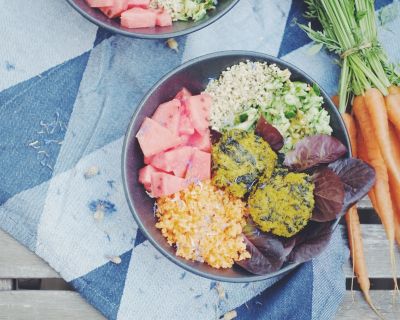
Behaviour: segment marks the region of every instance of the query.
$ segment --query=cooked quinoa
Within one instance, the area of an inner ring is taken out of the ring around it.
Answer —
[[[192,186],[173,195],[157,199],[157,206],[156,215],[158,219],[156,227],[160,229],[163,235],[171,246],[175,245],[177,255],[189,260],[204,262],[215,268],[231,268],[235,261],[239,261],[250,257],[242,233],[242,229],[246,223],[245,218],[246,212],[245,203],[232,197],[226,192],[216,188],[209,180]]]
[[[156,8],[162,7],[166,9],[171,15],[173,21],[185,21],[191,19],[195,21],[202,19],[206,15],[208,10],[214,9],[218,1],[216,0],[152,0],[150,4],[151,7]]]
[[[316,86],[311,87],[307,83],[290,81],[291,74],[289,70],[282,70],[275,65],[262,62],[245,61],[230,67],[222,73],[218,79],[211,80],[205,91],[211,95],[213,99],[210,122],[213,128],[219,131],[225,128],[239,128],[245,130],[253,128],[260,115],[264,115],[268,122],[275,126],[285,139],[284,152],[292,149],[295,143],[303,137],[318,134],[331,134],[332,130],[329,125],[330,119],[328,112],[322,107],[323,101]]]

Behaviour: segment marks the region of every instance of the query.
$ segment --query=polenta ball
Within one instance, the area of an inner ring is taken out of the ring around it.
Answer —
[[[311,217],[314,206],[314,185],[311,181],[311,177],[304,173],[299,173],[289,172],[285,169],[278,169],[273,172],[271,177],[264,177],[260,179],[258,185],[250,195],[248,201],[250,215],[261,230],[265,232],[271,232],[276,235],[286,237],[290,237],[296,234],[306,226]]]
[[[232,129],[223,133],[219,142],[212,147],[212,159],[213,183],[218,187],[223,188],[236,197],[243,198],[251,189],[258,179],[260,175],[271,175],[277,163],[277,155],[265,140],[254,133],[236,129]]]

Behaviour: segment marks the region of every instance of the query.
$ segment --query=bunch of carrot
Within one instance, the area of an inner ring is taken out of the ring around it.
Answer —
[[[397,289],[396,263],[394,253],[396,240],[400,245],[400,191],[400,131],[396,132],[394,122],[400,122],[400,117],[395,117],[389,111],[392,107],[400,112],[400,92],[400,88],[391,86],[389,95],[384,97],[380,91],[374,88],[366,89],[365,94],[354,98],[352,106],[353,115],[346,113],[342,114],[345,123],[351,140],[353,155],[370,164],[376,171],[376,183],[369,193],[371,201],[384,226],[390,245],[390,252],[395,288]],[[374,308],[369,295],[369,289],[370,285],[363,250],[360,225],[356,208],[352,208],[346,215],[346,220],[348,228],[349,242],[353,261],[353,265],[358,281],[368,303]]]
[[[367,162],[376,170],[376,183],[369,193],[369,197],[384,226],[390,246],[390,258],[393,272],[394,288],[398,290],[396,270],[395,251],[395,241],[400,245],[400,86],[400,77],[395,68],[388,60],[386,55],[378,40],[373,0],[304,0],[308,5],[307,17],[319,19],[324,31],[316,31],[312,29],[311,24],[300,26],[317,45],[324,46],[329,50],[338,54],[341,59],[341,73],[337,103],[350,137],[353,155]],[[373,304],[369,293],[370,285],[364,253],[359,219],[356,207],[352,207],[346,215],[346,220],[354,272],[366,299],[375,312],[379,314]]]

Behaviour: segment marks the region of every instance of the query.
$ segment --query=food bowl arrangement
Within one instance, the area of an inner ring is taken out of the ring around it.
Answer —
[[[201,276],[221,281],[246,282],[267,279],[287,272],[320,254],[328,244],[334,229],[343,213],[369,191],[375,179],[373,168],[361,161],[351,158],[348,136],[339,113],[329,98],[310,77],[296,67],[276,58],[260,53],[240,51],[231,51],[210,54],[185,63],[161,79],[142,100],[127,129],[122,156],[122,173],[126,195],[135,220],[149,241],[169,259],[185,269]]]
[[[163,39],[180,36],[199,30],[214,22],[220,18],[236,5],[239,0],[205,0],[200,1],[190,0],[185,2],[177,0],[72,0],[67,0],[70,5],[88,20],[109,31],[131,37],[154,39]]]

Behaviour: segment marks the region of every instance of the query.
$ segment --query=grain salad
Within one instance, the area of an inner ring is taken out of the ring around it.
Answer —
[[[250,258],[242,233],[242,229],[245,224],[246,211],[244,202],[231,196],[226,192],[213,186],[209,180],[190,187],[172,195],[157,199],[156,215],[158,219],[156,227],[160,229],[170,245],[175,245],[177,255],[189,260],[204,262],[215,268],[231,268],[234,262]]]
[[[173,21],[186,21],[191,19],[195,21],[202,19],[206,15],[208,10],[214,9],[217,4],[218,0],[152,0],[150,4],[152,8],[159,8],[161,7],[168,11],[171,16]]]
[[[285,140],[284,152],[292,149],[295,143],[304,137],[319,134],[331,134],[330,119],[328,112],[322,107],[323,100],[316,85],[312,87],[305,83],[290,80],[291,73],[288,69],[283,70],[275,65],[262,62],[245,61],[227,68],[218,79],[212,79],[205,90],[213,99],[213,105],[211,110],[210,121],[213,128],[219,131],[228,128],[235,128],[245,130],[253,128],[260,115],[264,116],[268,122],[275,126],[283,136]]]

